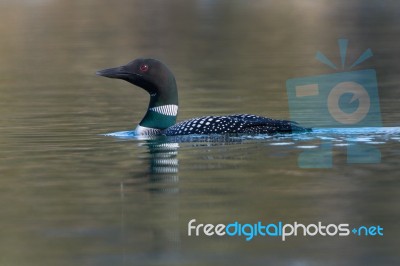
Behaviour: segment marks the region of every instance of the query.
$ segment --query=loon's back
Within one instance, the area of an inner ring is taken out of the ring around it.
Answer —
[[[236,115],[218,116],[204,116],[183,121],[172,126],[162,131],[162,134],[168,136],[185,135],[196,134],[200,135],[209,134],[225,134],[229,133],[238,134],[272,134],[281,133],[304,132],[312,131],[310,129],[302,127],[291,121],[283,120],[276,120],[260,116],[245,114],[234,114]]]

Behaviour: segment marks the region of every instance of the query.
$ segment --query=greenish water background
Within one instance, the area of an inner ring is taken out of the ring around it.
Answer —
[[[134,128],[145,112],[149,95],[125,82],[95,77],[95,70],[124,64],[137,57],[148,56],[157,58],[167,63],[176,75],[180,97],[179,120],[209,114],[252,113],[277,118],[289,119],[285,82],[290,78],[330,73],[333,71],[314,59],[316,51],[322,51],[335,62],[339,62],[337,38],[349,38],[348,60],[352,62],[367,48],[371,48],[375,56],[361,65],[360,69],[375,68],[377,73],[383,124],[388,127],[399,126],[399,72],[400,4],[396,1],[149,1],[1,0],[0,8],[0,265],[343,265],[394,265],[399,263],[399,132],[372,136],[382,154],[381,164],[346,164],[346,148],[335,146],[333,165],[331,169],[302,169],[298,167],[299,145],[315,145],[319,140],[303,140],[288,138],[272,138],[233,143],[182,143],[175,147],[163,147],[144,141],[106,137],[101,134]],[[385,228],[385,236],[377,238],[299,237],[283,242],[273,238],[257,238],[247,243],[243,238],[187,237],[187,222],[193,218],[205,223],[215,223],[271,221],[317,223],[379,224]]]

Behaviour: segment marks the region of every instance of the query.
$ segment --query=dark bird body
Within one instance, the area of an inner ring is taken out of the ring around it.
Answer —
[[[148,109],[144,117],[135,130],[138,135],[159,135],[174,136],[183,135],[236,134],[272,134],[281,133],[304,132],[310,131],[310,129],[301,127],[295,122],[284,120],[277,120],[260,116],[248,114],[240,114],[221,116],[204,116],[183,121],[176,124],[176,120],[178,108],[178,96],[176,82],[173,74],[164,64],[157,60],[153,59],[137,59],[124,66],[98,71],[97,74],[105,77],[123,79],[146,90],[150,95],[150,101]]]
[[[219,116],[207,116],[195,118],[183,121],[163,130],[162,134],[169,136],[174,135],[181,135],[196,134],[200,135],[211,134],[241,133],[246,134],[263,134],[286,133],[290,133],[294,131],[304,131],[304,129],[290,121],[280,120],[276,120],[259,116],[246,114],[235,114],[237,115]]]

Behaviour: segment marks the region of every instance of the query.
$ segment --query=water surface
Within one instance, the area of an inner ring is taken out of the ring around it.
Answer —
[[[399,263],[399,150],[400,146],[399,119],[399,4],[395,1],[239,1],[115,1],[17,1],[5,0],[0,2],[0,112],[0,200],[1,204],[0,235],[0,265],[322,265],[395,265]],[[306,134],[246,137],[218,140],[205,138],[194,141],[158,140],[142,140],[104,135],[108,133],[132,130],[146,111],[148,94],[124,82],[95,77],[96,70],[124,64],[137,57],[150,56],[166,62],[176,75],[180,97],[180,111],[178,120],[211,114],[250,113],[289,120],[285,81],[291,78],[333,73],[314,58],[318,49],[336,62],[340,61],[337,44],[339,38],[349,38],[348,61],[354,60],[369,47],[375,54],[358,69],[374,68],[377,73],[383,127],[370,129],[319,129]],[[380,225],[384,227],[384,237],[293,237],[284,242],[274,238],[256,238],[248,242],[239,237],[188,237],[187,222],[194,218],[203,223],[258,222],[347,223],[357,225]],[[322,154],[333,158],[331,168],[303,168],[299,163],[302,152],[317,151],[326,142],[333,148]],[[379,161],[364,163],[348,163],[348,148],[362,145],[379,152]]]

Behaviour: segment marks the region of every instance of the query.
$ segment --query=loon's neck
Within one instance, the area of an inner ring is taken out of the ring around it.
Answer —
[[[153,107],[149,107],[144,117],[140,123],[139,124],[140,126],[145,127],[159,129],[165,129],[175,124],[176,122],[177,113],[178,109],[178,105],[170,104],[166,105],[165,105]]]
[[[174,79],[169,82],[168,88],[160,89],[162,90],[157,89],[149,91],[150,96],[150,100],[147,111],[145,115],[141,121],[136,129],[137,133],[144,134],[154,135],[159,134],[162,130],[167,128],[175,124],[177,116],[178,108],[178,95],[175,81]]]

